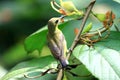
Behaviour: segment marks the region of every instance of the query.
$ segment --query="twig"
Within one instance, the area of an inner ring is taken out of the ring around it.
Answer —
[[[116,30],[116,31],[120,32],[120,31],[116,25],[114,23],[114,26]]]
[[[87,6],[87,10],[84,17],[81,25],[80,28],[79,32],[75,38],[72,44],[69,52],[68,51],[67,60],[68,60],[73,50],[77,44],[81,35],[83,29],[87,20],[91,10],[92,10],[93,7],[95,2],[96,2],[96,0],[92,0],[88,7]],[[62,70],[64,69],[60,69],[58,73],[57,78],[56,80],[62,80],[64,71]]]
[[[47,69],[44,73],[43,71],[40,75],[34,76],[29,76],[25,74],[24,75],[25,78],[33,79],[36,78],[43,76],[50,71],[54,69],[55,68],[49,68],[51,69]]]
[[[57,78],[56,80],[62,80],[64,75],[64,70],[61,68],[58,73]]]
[[[77,44],[78,42],[84,27],[90,13],[90,12],[92,9],[96,1],[97,0],[92,0],[92,1],[89,5],[86,12],[80,27],[79,31],[74,40],[70,48],[70,51],[68,52],[67,59],[68,60],[73,50]]]

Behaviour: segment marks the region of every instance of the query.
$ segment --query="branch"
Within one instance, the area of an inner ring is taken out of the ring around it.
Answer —
[[[68,52],[67,59],[68,60],[73,50],[76,46],[78,42],[80,37],[81,37],[81,34],[85,25],[86,22],[89,16],[90,12],[92,9],[96,1],[97,0],[92,0],[88,7],[87,8],[86,12],[80,27],[79,31],[74,40],[70,48],[70,51]]]
[[[87,6],[87,10],[84,17],[81,25],[80,28],[79,32],[75,38],[72,44],[69,52],[68,51],[67,60],[68,60],[73,50],[77,44],[78,42],[84,27],[90,13],[90,12],[92,9],[96,0],[92,0],[88,7]],[[60,69],[58,73],[57,78],[56,80],[62,80],[64,72],[63,69]]]
[[[61,68],[58,73],[57,78],[56,80],[62,80],[64,75],[64,70]]]

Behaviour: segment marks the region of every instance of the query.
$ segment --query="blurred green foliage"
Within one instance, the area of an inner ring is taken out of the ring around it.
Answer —
[[[25,50],[23,49],[21,51],[21,48],[24,48],[23,45],[20,49],[21,43],[22,44],[25,37],[26,37],[40,28],[46,24],[49,19],[50,18],[54,16],[58,16],[60,14],[56,14],[56,12],[51,8],[49,2],[51,1],[49,0],[1,0],[0,3],[0,63],[4,63],[8,68],[19,61],[20,60],[15,59],[15,57],[18,58],[20,58],[18,55],[24,56],[23,51],[25,52]],[[12,55],[11,51],[11,47],[14,46],[13,49],[12,47],[13,52],[17,54],[14,54]],[[19,49],[19,54],[18,51],[14,51],[15,50],[16,50],[16,47],[19,47],[20,51]],[[19,43],[20,43],[20,45],[16,45]],[[8,56],[11,58],[6,58]],[[23,59],[25,57],[21,57]],[[12,61],[9,63],[7,62]],[[7,65],[8,63],[9,65],[9,66]],[[10,55],[12,56],[9,56]]]

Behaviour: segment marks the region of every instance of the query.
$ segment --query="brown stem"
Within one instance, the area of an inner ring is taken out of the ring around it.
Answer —
[[[62,80],[64,75],[64,70],[61,68],[58,73],[57,78],[56,80]]]
[[[67,59],[68,60],[73,50],[77,44],[78,42],[84,27],[89,15],[91,10],[92,10],[93,7],[95,2],[96,2],[96,0],[92,0],[88,7],[87,6],[87,10],[84,17],[81,25],[80,28],[79,32],[75,38],[70,48],[70,51],[68,52]],[[62,80],[64,72],[63,73],[63,69],[60,69],[58,73],[57,78],[56,80]]]
[[[89,16],[90,12],[91,11],[93,7],[95,2],[96,2],[96,0],[92,0],[92,1],[88,7],[82,22],[78,33],[75,38],[70,48],[70,50],[67,56],[67,60],[68,60],[73,50],[77,44],[78,42],[84,27],[87,20]]]

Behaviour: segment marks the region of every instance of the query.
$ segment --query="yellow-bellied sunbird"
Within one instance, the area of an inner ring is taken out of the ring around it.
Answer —
[[[62,66],[62,67],[66,67],[68,63],[68,61],[66,59],[67,46],[65,38],[61,30],[59,29],[58,28],[58,24],[62,21],[62,17],[57,18],[55,17],[56,18],[51,18],[48,22],[48,32],[47,36],[48,46],[53,56],[59,61]]]

